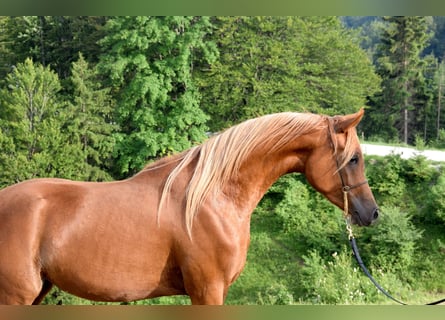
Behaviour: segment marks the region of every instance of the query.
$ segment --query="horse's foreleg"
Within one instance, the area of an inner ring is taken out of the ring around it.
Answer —
[[[187,293],[191,299],[192,305],[222,305],[226,296],[227,290],[223,275],[213,269],[207,270],[201,268],[197,269],[191,268],[185,272],[183,271],[184,286]],[[205,266],[209,267],[210,263]]]
[[[23,283],[21,283],[18,285],[9,286],[5,285],[0,288],[0,304],[7,305],[25,305],[38,304],[43,298],[47,293],[51,287],[51,283],[48,287],[43,286],[43,288],[39,291],[34,288]]]
[[[52,284],[52,283],[46,280],[44,280],[42,287],[42,289],[38,296],[36,297],[32,303],[33,305],[37,305],[40,304],[43,299],[51,289],[53,285]]]
[[[189,296],[193,305],[222,305],[224,302],[226,296],[227,290],[222,282],[213,282],[199,287],[193,286],[194,288],[188,292]]]
[[[3,272],[6,276],[0,272],[0,304],[13,305],[28,305],[41,303],[41,301],[51,288],[53,285],[49,282],[40,278],[40,272],[34,271],[36,270],[29,271],[29,269],[24,270],[22,269],[14,275],[10,275],[14,272]],[[18,269],[19,269],[19,266],[14,266]]]

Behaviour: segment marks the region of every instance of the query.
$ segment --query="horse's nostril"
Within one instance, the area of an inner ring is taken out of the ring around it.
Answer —
[[[378,218],[379,214],[379,210],[377,207],[374,211],[373,218],[375,220]]]

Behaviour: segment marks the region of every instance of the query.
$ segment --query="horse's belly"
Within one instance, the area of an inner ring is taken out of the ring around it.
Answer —
[[[96,236],[75,234],[62,241],[53,240],[49,248],[50,253],[45,256],[43,269],[48,279],[63,290],[88,299],[104,301],[128,301],[163,295],[184,293],[180,269],[176,267],[168,239],[164,234],[163,240],[155,231],[150,238],[147,233],[139,234],[133,231],[124,232],[116,230],[112,233],[105,231],[96,230]]]
[[[47,275],[50,280],[63,290],[88,299],[103,301],[131,301],[161,295],[178,294],[183,292],[180,271],[168,262],[165,258],[154,255],[151,259],[147,257],[141,258],[118,255],[111,257],[99,256],[95,258],[89,256],[78,259],[71,259],[64,257],[55,260],[48,269]]]

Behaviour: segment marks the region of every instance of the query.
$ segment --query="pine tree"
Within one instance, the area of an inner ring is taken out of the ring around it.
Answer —
[[[204,138],[206,116],[199,107],[199,95],[191,76],[194,60],[194,55],[198,52],[212,52],[211,47],[203,41],[204,35],[210,31],[211,26],[208,18],[190,17],[117,17],[110,20],[107,25],[108,34],[101,42],[104,53],[99,64],[99,69],[104,77],[109,80],[116,100],[115,120],[120,127],[120,132],[115,135],[116,139],[115,155],[116,159],[115,176],[121,177],[141,169],[148,160],[185,149]]]
[[[6,78],[6,86],[1,92],[0,111],[0,122],[1,126],[0,143],[2,148],[0,182],[4,185],[37,177],[57,177],[76,178],[81,170],[79,166],[79,150],[76,146],[69,143],[63,129],[65,105],[61,100],[58,93],[61,88],[58,77],[49,67],[45,67],[38,63],[34,64],[31,59],[26,59],[24,63],[19,63],[13,71]]]
[[[380,123],[379,128],[385,131],[390,138],[396,135],[405,143],[412,141],[415,134],[414,130],[410,132],[410,125],[415,125],[415,114],[416,108],[425,108],[418,100],[419,88],[425,81],[424,76],[425,62],[421,56],[429,38],[428,29],[428,21],[426,17],[396,17],[385,17],[384,20],[388,23],[382,35],[382,44],[377,55],[377,71],[383,80],[382,85],[383,89],[382,94],[376,97],[371,116],[375,123]]]
[[[114,105],[108,89],[102,89],[96,75],[95,71],[89,67],[82,54],[79,54],[79,59],[72,64],[71,79],[73,91],[70,96],[74,98],[69,108],[69,112],[66,116],[66,130],[73,142],[79,145],[83,155],[84,175],[83,179],[96,181],[101,180],[110,180],[111,178],[106,171],[111,154],[114,147],[114,140],[112,134],[116,129],[116,125],[112,124],[112,112]]]
[[[425,54],[433,54],[441,63],[445,57],[445,16],[434,16],[433,19],[432,30],[433,28],[434,35],[429,42],[428,46],[425,50]]]
[[[445,61],[443,61],[439,64],[436,75],[437,87],[437,111],[436,116],[437,114],[436,129],[436,138],[438,139],[440,138],[441,122],[443,116],[442,111],[445,100]]]

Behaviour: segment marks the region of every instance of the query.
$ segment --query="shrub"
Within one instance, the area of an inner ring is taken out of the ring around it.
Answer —
[[[262,305],[285,305],[294,304],[294,299],[293,294],[289,291],[285,285],[280,283],[281,284],[275,284],[270,287],[263,293],[260,291],[258,294],[257,304]]]
[[[424,183],[430,181],[436,176],[438,171],[432,166],[430,161],[425,157],[421,155],[418,155],[414,157],[404,161],[404,168],[403,172],[407,182],[416,184],[420,185]]]
[[[323,260],[317,251],[311,251],[308,255],[304,256],[304,265],[300,273],[300,286],[304,289],[305,293],[304,299],[312,303],[333,304],[342,304],[363,303],[375,301],[376,297],[373,286],[361,273],[352,259],[350,252],[344,248],[338,253],[334,253],[328,261]]]
[[[429,214],[431,212],[437,217],[440,222],[445,223],[445,173],[441,173],[437,180],[437,183],[431,187],[430,192],[430,196],[428,210]]]
[[[365,228],[360,230],[360,235],[357,240],[364,253],[364,259],[368,260],[368,263],[379,269],[387,271],[404,271],[403,274],[409,281],[410,277],[408,270],[414,261],[414,255],[417,243],[422,237],[422,232],[415,227],[409,215],[401,211],[395,207],[382,207],[380,220],[377,224],[370,228]]]
[[[320,251],[328,254],[338,250],[338,235],[340,234],[341,214],[335,207],[324,199],[297,176],[291,175],[283,180],[280,186],[275,187],[275,192],[281,189],[282,195],[281,199],[277,204],[275,208],[275,213],[282,219],[283,231],[291,235],[298,242],[305,247],[305,250],[310,250],[315,248]]]
[[[403,178],[403,159],[401,159],[400,155],[392,155],[381,158],[382,157],[374,157],[367,160],[366,169],[366,173],[369,183],[378,203],[381,205],[394,205],[403,197],[406,187]]]
[[[339,253],[334,253],[330,259],[323,259],[317,251],[313,251],[304,257],[304,265],[299,274],[300,284],[304,291],[303,301],[315,304],[380,304],[387,303],[389,304],[394,303],[382,294],[364,274],[352,256],[351,252],[344,247]],[[397,299],[407,300],[412,297],[412,287],[401,280],[399,274],[372,267],[368,269],[380,285]]]
[[[434,148],[445,148],[445,131],[444,129],[440,129],[439,131],[439,135],[436,140],[430,141],[429,145]]]

